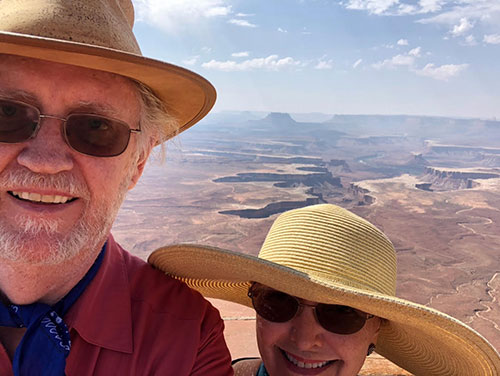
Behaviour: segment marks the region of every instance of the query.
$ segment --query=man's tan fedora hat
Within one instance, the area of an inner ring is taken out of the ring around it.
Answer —
[[[377,352],[417,376],[500,376],[500,357],[496,350],[479,334],[461,322],[439,311],[396,297],[396,255],[393,245],[384,234],[367,221],[344,209],[333,205],[325,204],[311,206],[286,212],[278,217],[269,231],[258,257],[197,245],[177,245],[161,248],[151,254],[148,261],[160,270],[182,280],[206,296],[236,302],[252,307],[247,293],[252,280],[298,297],[312,301],[350,306],[386,319],[382,323],[377,345]]]
[[[206,115],[215,103],[216,93],[212,85],[204,78],[190,71],[174,65],[143,57],[132,31],[134,20],[134,10],[131,0],[0,0],[0,54],[9,54],[67,64],[119,74],[145,84],[163,101],[167,109],[179,122],[179,128],[174,133],[164,135],[167,139],[188,128]]]

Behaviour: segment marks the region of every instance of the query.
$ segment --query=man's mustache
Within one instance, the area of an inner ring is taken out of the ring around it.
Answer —
[[[67,172],[60,172],[56,174],[42,174],[33,172],[23,167],[15,168],[10,168],[3,171],[0,175],[0,189],[8,190],[26,188],[45,190],[53,190],[67,194],[71,196],[86,199],[90,199],[90,192],[86,183],[80,178],[76,177],[73,173]]]

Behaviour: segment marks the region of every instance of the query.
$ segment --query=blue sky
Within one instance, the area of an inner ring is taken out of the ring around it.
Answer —
[[[500,118],[500,0],[133,0],[136,10],[135,33],[145,55],[188,68],[208,78],[219,92],[215,111],[236,110],[296,112],[320,112],[330,114],[408,114],[492,118]]]

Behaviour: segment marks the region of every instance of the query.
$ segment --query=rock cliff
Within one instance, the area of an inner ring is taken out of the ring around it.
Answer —
[[[417,188],[432,191],[438,190],[442,191],[446,190],[469,189],[477,186],[478,184],[474,179],[485,179],[500,178],[500,173],[494,170],[486,171],[468,169],[463,171],[459,169],[455,170],[442,168],[427,167],[424,175],[421,180],[426,183],[421,184],[417,184]]]

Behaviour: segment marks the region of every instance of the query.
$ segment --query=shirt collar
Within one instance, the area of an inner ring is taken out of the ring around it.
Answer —
[[[104,257],[101,267],[94,279],[68,313],[64,319],[70,329],[76,330],[81,338],[89,343],[115,351],[127,353],[133,353],[131,301],[127,269],[121,248],[110,235],[108,239]]]

